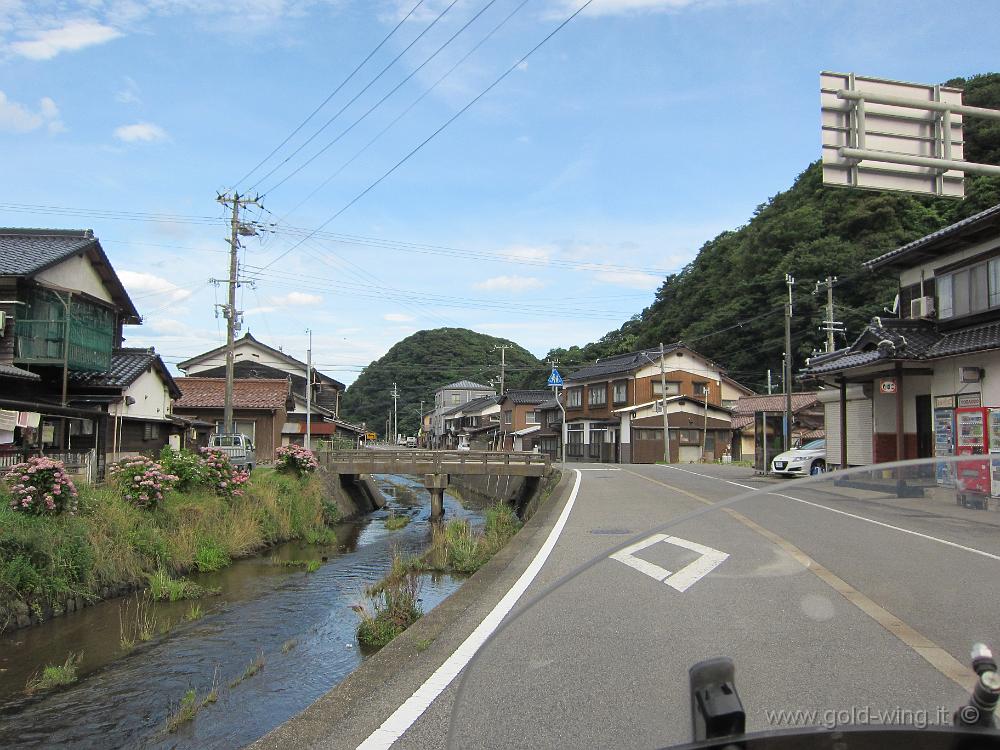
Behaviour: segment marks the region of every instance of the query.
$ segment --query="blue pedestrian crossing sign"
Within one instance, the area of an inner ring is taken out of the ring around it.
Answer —
[[[557,369],[553,368],[546,384],[551,387],[561,387],[564,385],[562,376],[560,374]]]

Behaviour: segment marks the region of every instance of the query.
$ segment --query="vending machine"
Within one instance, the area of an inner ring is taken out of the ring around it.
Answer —
[[[954,487],[954,465],[946,459],[954,455],[954,403],[947,407],[941,406],[934,409],[934,426],[935,436],[934,455],[941,460],[936,463],[936,478],[939,485],[950,487]]]
[[[986,507],[986,499],[992,491],[990,464],[989,458],[985,458],[989,452],[989,443],[987,432],[990,410],[982,407],[960,407],[955,410],[956,436],[956,454],[960,456],[985,456],[981,460],[957,461],[958,487],[958,500],[960,504]]]
[[[1000,497],[1000,408],[990,408],[988,418],[988,439],[990,458],[991,488],[991,495],[994,497]]]

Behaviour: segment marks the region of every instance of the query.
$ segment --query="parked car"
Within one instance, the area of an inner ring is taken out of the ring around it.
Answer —
[[[250,472],[254,469],[256,462],[254,446],[250,437],[240,433],[233,434],[217,434],[212,436],[209,447],[220,450],[228,455],[231,463],[236,468]]]
[[[406,447],[411,448],[417,448],[417,438],[413,436],[406,437]]]
[[[822,473],[826,471],[825,455],[825,439],[819,439],[807,443],[799,447],[775,456],[771,463],[771,473],[787,477],[812,475]]]

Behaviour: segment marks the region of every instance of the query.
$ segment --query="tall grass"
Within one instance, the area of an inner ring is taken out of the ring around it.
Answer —
[[[101,598],[127,587],[145,587],[149,577],[161,573],[171,580],[191,570],[214,570],[280,541],[302,538],[326,538],[331,517],[329,503],[324,502],[322,481],[314,475],[298,478],[260,469],[254,473],[244,496],[228,501],[202,489],[169,493],[160,507],[152,511],[138,509],[123,501],[113,488],[106,486],[81,486],[78,516],[37,517],[11,511],[6,500],[6,490],[0,481],[0,626],[4,620],[2,609],[12,610],[19,601],[35,610],[73,596]]]

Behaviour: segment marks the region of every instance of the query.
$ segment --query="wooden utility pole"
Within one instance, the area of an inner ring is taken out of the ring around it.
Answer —
[[[227,322],[226,371],[223,429],[226,434],[233,432],[233,392],[234,370],[234,347],[235,335],[239,327],[239,313],[236,309],[236,291],[238,284],[238,252],[240,245],[239,238],[240,234],[256,234],[252,227],[241,224],[239,214],[241,208],[250,205],[260,205],[259,196],[252,199],[240,195],[234,191],[231,195],[228,193],[217,196],[217,202],[232,207],[230,244],[230,263],[228,285],[228,302],[223,311]]]
[[[827,295],[827,316],[821,329],[827,333],[826,352],[828,353],[834,351],[835,347],[835,343],[834,334],[844,332],[843,323],[834,319],[833,288],[837,281],[837,277],[827,276],[825,280],[816,282],[816,288],[813,294],[817,294],[821,289],[825,288]]]

